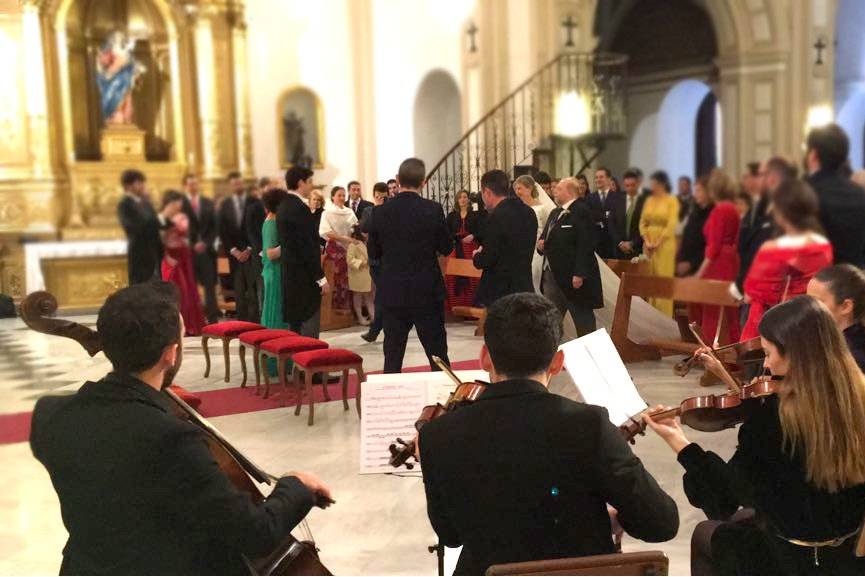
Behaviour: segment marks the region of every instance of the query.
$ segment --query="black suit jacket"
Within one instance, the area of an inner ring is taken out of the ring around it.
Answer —
[[[156,212],[148,199],[137,200],[126,193],[117,206],[118,218],[128,240],[127,250],[128,272],[129,284],[146,282],[158,276],[159,268],[163,254],[163,246],[160,234],[161,230],[171,223],[161,224]]]
[[[612,230],[616,225],[616,221],[620,219],[624,222],[626,207],[625,193],[621,191],[609,191],[602,202],[600,192],[593,192],[588,195],[587,200],[591,216],[597,227],[596,242],[596,251],[601,258],[613,258],[617,255],[615,239],[616,233]]]
[[[639,222],[646,196],[638,192],[631,218],[630,227],[628,227],[627,216],[627,193],[620,193],[611,193],[607,200],[611,212],[608,220],[609,234],[612,244],[614,257],[621,259],[629,259],[639,255],[642,251],[643,240],[639,230]],[[627,241],[632,243],[633,253],[623,253],[618,247],[618,243]],[[613,198],[612,194],[617,194]]]
[[[33,454],[47,469],[60,501],[63,520],[69,536],[63,555],[62,574],[230,574],[247,572],[240,555],[256,558],[270,552],[307,513],[314,504],[314,495],[294,477],[281,479],[264,503],[255,505],[247,495],[236,490],[214,460],[199,428],[174,416],[168,398],[133,377],[112,373],[99,382],[88,382],[73,396],[40,398],[34,409],[30,442]]]
[[[483,225],[482,244],[483,250],[474,256],[473,261],[475,266],[483,271],[477,290],[476,299],[479,304],[488,306],[503,296],[520,292],[534,292],[531,269],[531,265],[537,238],[537,217],[534,210],[517,197],[511,196],[503,200],[490,212]]]
[[[689,213],[682,235],[676,258],[676,263],[685,262],[689,263],[690,268],[688,274],[694,274],[700,267],[705,257],[706,240],[702,230],[715,205],[710,205],[704,208],[694,204]],[[755,253],[750,256],[752,260]]]
[[[243,214],[238,215],[232,194],[223,198],[219,206],[218,231],[220,241],[226,253],[230,254],[231,250],[235,248],[242,251],[251,246],[247,237],[245,228],[243,225]],[[244,213],[245,207],[252,199],[248,195],[244,195]]]
[[[244,231],[250,247],[252,247],[253,257],[260,258],[258,255],[262,250],[262,228],[266,217],[266,213],[262,200],[248,196],[244,213]]]
[[[217,222],[214,204],[212,200],[200,194],[198,200],[199,207],[198,214],[194,211],[190,200],[188,196],[184,196],[183,207],[183,211],[189,220],[190,225],[189,234],[190,244],[194,246],[199,241],[204,242],[207,248],[207,254],[215,254],[215,241],[218,231]]]
[[[283,314],[286,322],[302,322],[311,318],[321,306],[321,290],[317,282],[324,277],[321,265],[321,255],[316,217],[297,194],[289,194],[281,203],[276,217],[281,250],[283,305]]]
[[[417,193],[404,191],[384,204],[373,209],[369,227],[368,250],[370,259],[380,259],[381,266],[376,286],[378,302],[385,308],[421,308],[441,305],[445,297],[445,287],[437,256],[450,254],[453,244],[441,206],[436,202],[420,197]]]
[[[541,237],[544,241],[544,251],[538,251],[546,257],[544,267],[548,263],[558,286],[566,298],[580,305],[596,309],[604,306],[600,274],[595,252],[595,232],[590,212],[584,199],[576,199],[568,208],[568,213],[559,217],[563,209],[559,207],[552,211]],[[580,276],[584,281],[579,289],[573,289],[573,276]]]
[[[442,544],[452,547],[463,546],[455,574],[482,575],[491,564],[610,553],[614,552],[606,503],[618,508],[620,524],[631,536],[653,543],[672,539],[677,533],[679,522],[676,503],[659,486],[634,455],[618,430],[610,423],[605,408],[575,402],[549,392],[539,383],[522,379],[491,384],[476,402],[428,423],[421,429],[419,442],[429,518]]]
[[[820,220],[827,236],[833,247],[834,259],[835,264],[849,263],[861,268],[865,268],[865,196],[865,191],[848,179],[835,172],[823,170],[809,176],[808,181],[817,193],[820,205]]]
[[[753,224],[751,211],[745,214],[740,223],[740,230],[738,244],[738,249],[740,260],[740,268],[736,281],[736,285],[740,293],[744,294],[744,281],[756,255],[763,243],[770,239],[773,233],[772,217],[767,213],[768,199],[763,196],[753,208]]]
[[[358,210],[354,210],[355,215],[360,222],[366,208],[374,206],[373,203],[364,199],[360,199],[357,209]],[[351,208],[352,204],[352,200],[349,198],[346,205]]]

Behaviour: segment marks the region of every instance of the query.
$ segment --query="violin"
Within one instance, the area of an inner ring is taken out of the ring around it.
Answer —
[[[741,365],[762,362],[765,356],[760,338],[756,337],[745,341],[725,345],[712,350],[716,353],[724,352],[728,354],[724,356],[727,364],[736,364]],[[687,376],[694,365],[698,362],[698,358],[692,354],[674,365],[673,372],[678,376],[683,377]],[[696,325],[693,323],[688,327],[693,329]]]
[[[248,494],[255,503],[263,502],[266,497],[256,483],[274,485],[278,481],[275,477],[265,472],[229,443],[213,425],[180,398],[169,388],[162,391],[172,402],[172,408],[177,416],[200,428],[210,452],[221,470],[238,490]],[[91,357],[102,350],[98,332],[76,322],[45,317],[53,315],[58,307],[55,297],[47,292],[42,291],[29,294],[21,304],[20,315],[29,328],[41,333],[70,338],[80,343]],[[253,573],[259,575],[301,575],[324,576],[331,575],[330,571],[321,563],[316,546],[311,536],[305,540],[299,540],[289,534],[273,552],[262,558],[251,560],[244,557],[244,561]],[[333,502],[319,499],[317,506],[325,507]],[[305,519],[301,524],[303,531],[309,533]]]
[[[455,382],[456,388],[449,396],[447,402],[443,405],[439,403],[432,405],[425,406],[415,424],[415,428],[418,432],[429,422],[445,414],[475,401],[484,391],[489,384],[481,381],[469,382],[462,382],[459,378],[443,360],[433,355],[432,360],[437,366]],[[397,468],[404,465],[407,469],[412,470],[415,464],[409,461],[413,459],[417,460],[416,454],[417,446],[416,439],[407,442],[399,438],[388,447],[391,454],[389,461],[390,466]]]

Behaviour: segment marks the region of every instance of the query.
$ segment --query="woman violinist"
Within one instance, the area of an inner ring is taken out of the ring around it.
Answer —
[[[865,316],[865,273],[853,265],[843,264],[824,268],[812,278],[807,287],[807,294],[814,297],[826,306],[845,338],[856,363],[865,372],[865,325],[861,324]]]
[[[755,518],[737,522],[703,522],[717,525],[710,534],[709,559],[692,558],[692,574],[744,574],[865,574],[865,558],[857,558],[854,553],[865,510],[865,380],[827,308],[811,297],[801,296],[771,308],[763,317],[758,328],[766,354],[765,367],[783,382],[778,383],[777,394],[752,402],[751,411],[738,432],[738,448],[729,463],[688,440],[676,419],[653,420],[647,415],[646,422],[669,444],[685,469],[684,488],[691,504],[704,510],[710,519],[725,521],[742,506],[755,508]],[[711,371],[723,370],[711,355],[702,354],[701,359]],[[702,531],[699,524],[694,536]]]

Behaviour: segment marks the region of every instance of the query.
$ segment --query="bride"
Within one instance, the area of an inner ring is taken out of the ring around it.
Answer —
[[[523,202],[534,210],[538,223],[536,241],[540,239],[550,214],[556,205],[530,175],[523,175],[516,179],[513,186],[516,194]],[[532,263],[532,276],[535,292],[540,293],[540,282],[542,273],[543,257],[535,251]]]

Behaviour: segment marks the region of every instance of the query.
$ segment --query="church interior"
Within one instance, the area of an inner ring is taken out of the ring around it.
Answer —
[[[681,208],[699,188],[722,188],[710,173],[733,183],[727,202],[743,201],[742,226],[756,205],[748,190],[769,159],[780,158],[806,177],[809,132],[830,125],[842,128],[849,143],[845,167],[855,182],[865,168],[865,4],[858,0],[209,0],[0,0],[0,298],[0,421],[0,575],[47,575],[60,571],[69,534],[55,485],[30,444],[35,403],[47,395],[71,396],[87,381],[98,381],[113,369],[106,355],[40,329],[33,315],[70,320],[92,331],[106,299],[133,283],[132,239],[117,209],[131,196],[125,177],[140,174],[146,200],[164,221],[174,190],[200,220],[199,197],[216,224],[207,242],[185,241],[198,325],[184,315],[183,362],[173,381],[180,396],[260,469],[274,475],[311,470],[329,486],[335,503],[306,517],[322,562],[334,575],[452,575],[459,552],[438,546],[421,471],[372,465],[367,451],[376,404],[361,394],[366,384],[386,383],[388,325],[376,327],[378,281],[356,290],[350,236],[365,227],[358,203],[387,207],[396,193],[378,187],[396,179],[405,158],[419,158],[427,169],[417,195],[440,205],[442,217],[455,216],[455,253],[439,255],[446,289],[444,322],[450,366],[462,376],[482,371],[486,308],[467,296],[483,281],[469,248],[483,246],[480,229],[461,229],[460,218],[489,204],[485,174],[501,169],[512,182],[527,174],[555,208],[559,189],[584,174],[586,194],[600,188],[596,175],[605,173],[621,191],[630,179],[648,199],[665,182]],[[688,324],[696,307],[730,312],[751,300],[729,296],[737,275],[705,281],[695,274],[657,273],[652,256],[617,248],[597,256],[604,303],[590,310],[646,405],[679,406],[683,399],[725,393],[726,381],[681,362],[699,348]],[[259,329],[288,330],[265,323],[268,246],[260,234],[265,212],[282,223],[266,201],[276,187],[294,193],[289,176],[297,167],[308,171],[321,205],[321,227],[331,214],[345,216],[358,231],[321,233],[321,269],[320,342],[349,361],[331,361],[314,380],[310,352],[287,352],[215,325],[245,321]],[[690,503],[679,464],[662,437],[649,431],[629,447],[679,510],[676,536],[655,544],[624,534],[621,553],[660,551],[661,567],[629,566],[623,574],[643,570],[692,575],[692,532],[708,515]],[[238,272],[250,254],[226,245],[222,216],[237,204],[241,229],[259,196],[264,202],[253,259],[260,267],[251,282]],[[728,461],[740,444],[735,426],[716,432],[686,429],[689,438]],[[405,346],[401,383],[434,368],[416,326]],[[581,368],[566,364],[549,382],[549,392],[582,403]],[[711,327],[700,329],[709,345],[732,345],[740,337],[718,311]],[[178,260],[165,232],[165,252],[156,274],[169,281]],[[563,310],[563,344],[585,335],[577,318]],[[815,271],[799,285],[788,276],[775,305],[804,292]],[[681,252],[693,213],[671,224]],[[27,309],[28,295],[45,291],[54,302]],[[197,257],[212,254],[210,276],[200,272]],[[728,364],[738,370],[747,363],[748,349]]]

